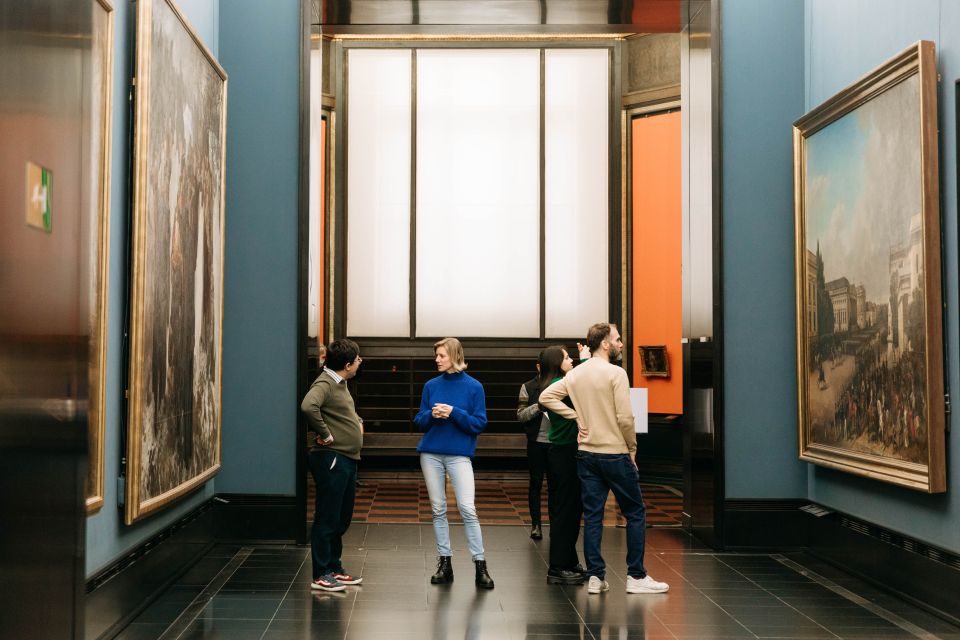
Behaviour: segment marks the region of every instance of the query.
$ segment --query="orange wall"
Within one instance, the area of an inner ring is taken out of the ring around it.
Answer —
[[[631,12],[631,20],[633,25],[648,33],[678,33],[681,29],[681,5],[679,0],[634,0]]]
[[[682,329],[682,260],[681,163],[681,113],[673,112],[632,119],[632,176],[633,210],[632,249],[633,327],[631,339],[633,351],[633,383],[635,387],[649,388],[649,412],[654,413],[681,414],[683,410]],[[667,345],[671,378],[642,377],[637,345]]]

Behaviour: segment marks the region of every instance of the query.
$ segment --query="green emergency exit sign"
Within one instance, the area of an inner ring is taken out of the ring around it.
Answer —
[[[48,233],[52,231],[51,190],[51,171],[37,164],[28,161],[26,165],[26,221],[27,225],[40,229]]]

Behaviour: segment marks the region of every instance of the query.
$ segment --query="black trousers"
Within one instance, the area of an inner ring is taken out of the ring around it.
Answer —
[[[316,501],[311,540],[313,580],[330,573],[343,573],[344,569],[341,563],[342,547],[342,537],[351,524],[356,492],[357,462],[332,450],[318,450],[310,452],[308,460],[310,469],[316,484]]]
[[[581,484],[578,473],[577,458],[578,444],[576,442],[563,445],[552,445],[549,450],[548,457],[550,536],[549,563],[552,568],[571,569],[579,563],[576,545],[580,532],[581,518],[583,511],[581,492]]]
[[[551,446],[549,443],[543,443],[527,438],[527,452],[529,472],[528,502],[532,525],[540,525],[542,520],[541,505],[541,494],[544,479],[547,473],[548,461],[548,452]],[[548,479],[548,495],[551,486]]]

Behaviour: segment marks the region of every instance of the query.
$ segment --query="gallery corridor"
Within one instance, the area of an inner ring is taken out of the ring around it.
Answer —
[[[804,554],[729,554],[712,552],[679,529],[654,528],[647,531],[646,566],[653,576],[670,584],[669,594],[629,595],[624,592],[625,530],[609,527],[603,530],[610,591],[590,596],[584,586],[550,586],[545,583],[547,541],[532,542],[523,526],[484,526],[486,553],[496,589],[477,590],[461,526],[453,526],[455,583],[435,587],[428,582],[435,563],[432,528],[425,524],[354,525],[347,535],[344,562],[348,570],[363,574],[363,584],[340,593],[311,592],[309,548],[293,546],[216,546],[117,637],[126,640],[251,640],[354,639],[358,640],[483,639],[508,640],[563,638],[668,640],[753,639],[960,640],[960,629],[879,591]]]

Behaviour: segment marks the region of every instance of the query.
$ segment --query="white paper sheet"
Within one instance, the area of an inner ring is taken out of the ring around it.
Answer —
[[[644,388],[630,388],[630,399],[633,412],[635,419],[635,433],[648,433],[648,389]]]

